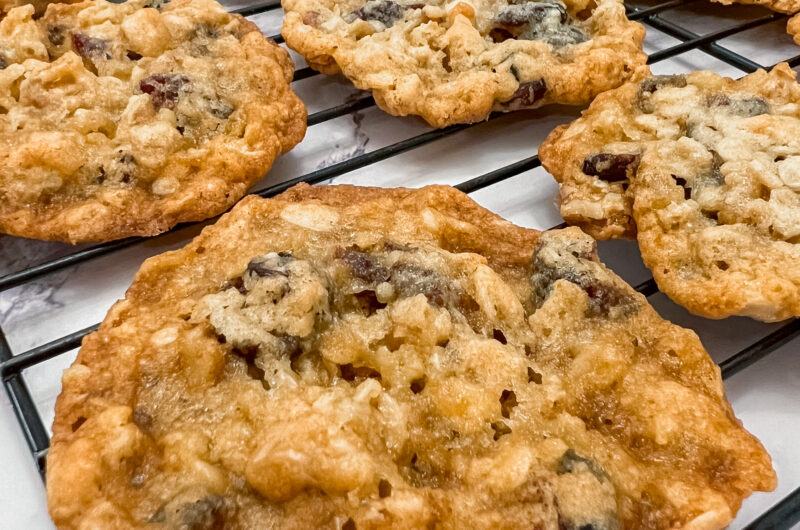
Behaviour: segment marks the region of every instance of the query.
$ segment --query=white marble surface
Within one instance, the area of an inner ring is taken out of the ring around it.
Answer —
[[[122,297],[136,270],[145,258],[186,243],[199,229],[190,228],[163,236],[5,292],[0,293],[0,322],[15,354],[101,321],[111,303]],[[541,141],[554,126],[576,117],[578,110],[559,107],[504,116],[335,179],[336,183],[419,186],[431,183],[455,184],[532,155]],[[745,426],[760,438],[773,456],[780,483],[776,492],[755,495],[746,501],[732,528],[741,528],[800,485],[800,365],[797,361],[800,340],[795,340],[726,382],[727,395]],[[416,118],[394,118],[373,107],[310,128],[304,142],[277,162],[272,171],[255,189],[286,180],[430,130]],[[4,392],[0,392],[0,529],[52,529],[46,510],[43,487]],[[475,200],[518,224],[546,229],[561,222],[554,201],[557,186],[545,171],[537,168],[472,194]],[[711,321],[692,316],[658,293],[650,301],[664,317],[698,332],[715,361],[720,362],[777,327],[742,319]],[[778,21],[726,39],[721,43],[767,66],[800,53],[784,31],[785,21]],[[768,13],[760,8],[719,6],[696,1],[693,6],[665,16],[701,34]],[[65,245],[0,237],[0,276],[75,250]],[[24,372],[45,424],[52,422],[52,407],[60,389],[60,372],[74,359],[74,351]],[[316,76],[293,84],[311,113],[344,103],[360,93],[339,77]],[[643,267],[634,242],[601,243],[601,257],[630,283],[636,284],[651,277]],[[742,72],[697,50],[653,65],[656,73],[675,73],[707,68],[738,78]],[[281,11],[251,17],[268,36],[279,32]],[[646,50],[652,52],[679,42],[648,27]],[[294,54],[298,68],[306,64]]]

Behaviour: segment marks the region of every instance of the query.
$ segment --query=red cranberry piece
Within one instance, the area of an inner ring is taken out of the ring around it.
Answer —
[[[100,59],[111,59],[111,56],[108,52],[108,41],[104,39],[96,38],[80,33],[72,33],[72,41],[73,47],[76,53],[83,57],[91,60]]]
[[[154,106],[157,111],[164,107],[174,111],[182,91],[186,90],[186,86],[190,84],[190,79],[185,74],[165,73],[159,73],[140,80],[140,90],[144,93],[150,95],[152,101]]]

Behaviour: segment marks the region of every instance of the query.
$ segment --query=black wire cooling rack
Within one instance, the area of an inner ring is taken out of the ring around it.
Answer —
[[[24,370],[78,348],[83,338],[98,328],[97,324],[21,353],[14,354],[0,326],[0,376],[36,465],[43,479],[45,474],[45,458],[49,445],[49,436],[25,380]],[[665,12],[694,3],[699,0],[671,0],[646,7],[628,7],[628,19],[639,21],[681,42],[650,54],[647,64],[653,64],[692,50],[699,50],[746,73],[774,66],[760,64],[719,44],[720,40],[756,27],[788,18],[783,14],[773,13],[737,23],[727,28],[700,35],[661,16]],[[274,196],[299,183],[318,184],[452,135],[473,125],[457,125],[426,132],[269,187],[255,193],[263,197]],[[97,245],[0,277],[0,292],[24,285],[50,274],[114,252],[141,242],[144,238],[129,238],[123,240]],[[800,334],[800,318],[785,323],[779,328],[731,356],[720,364],[723,380],[765,357]],[[800,488],[797,488],[747,526],[747,529],[789,529],[800,521]],[[534,155],[460,183],[454,187],[466,193],[471,193],[540,166],[539,157]],[[376,102],[370,95],[362,95],[343,104],[308,115],[308,127],[374,106]],[[234,10],[238,14],[248,17],[279,9],[280,2],[268,1]],[[659,292],[653,279],[637,285],[636,290],[648,297]],[[306,66],[295,71],[294,82],[319,74]],[[800,54],[785,60],[792,68],[800,64]],[[284,42],[280,34],[269,37],[278,43]],[[174,231],[199,223],[175,226]]]

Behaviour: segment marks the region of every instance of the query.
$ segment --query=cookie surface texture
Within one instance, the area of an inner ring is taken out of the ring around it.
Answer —
[[[282,32],[288,45],[306,57],[312,67],[325,73],[343,72],[359,89],[371,90],[379,107],[394,115],[420,115],[434,127],[485,120],[492,111],[508,111],[554,103],[577,105],[586,104],[598,93],[620,85],[646,58],[641,49],[645,29],[638,23],[627,21],[621,0],[601,0],[597,2],[548,0],[511,3],[501,0],[398,2],[390,0],[283,0],[286,15]]]
[[[176,0],[157,9],[140,0],[117,4],[96,0],[75,4],[51,4],[43,17],[33,21],[33,6],[14,8],[0,22],[0,108],[0,142],[5,147],[0,154],[0,231],[19,236],[75,242],[107,240],[162,232],[179,222],[202,220],[224,211],[268,171],[275,157],[293,147],[305,133],[305,108],[288,86],[294,69],[286,51],[267,40],[254,25],[239,16],[227,14],[214,0]]]
[[[725,5],[741,4],[750,5],[758,5],[772,10],[778,12],[788,14],[794,14],[800,11],[800,0],[711,0],[711,1]]]
[[[432,187],[418,190],[299,186],[274,199],[247,198],[185,248],[146,260],[124,300],[115,305],[97,333],[86,338],[76,362],[65,372],[48,460],[47,490],[50,513],[59,528],[420,528],[620,528],[723,528],[751,491],[775,487],[770,459],[760,444],[740,426],[724,396],[719,373],[694,333],[661,320],[643,298],[597,261],[594,241],[576,228],[544,233],[518,228],[483,209],[452,188]]]
[[[53,3],[76,3],[81,0],[65,0],[61,1],[45,0],[0,0],[0,17],[9,12],[11,9],[29,4],[34,6],[36,15],[42,15],[46,10],[47,6]]]
[[[787,31],[793,38],[796,44],[800,45],[800,15],[794,15],[787,23]]]
[[[668,77],[644,77],[601,97],[576,123],[555,130],[541,151],[543,163],[561,182],[562,215],[600,238],[637,233],[642,255],[662,291],[694,313],[713,318],[740,315],[772,322],[800,315],[800,125],[800,88],[787,65],[780,65],[768,73],[760,71],[735,81],[707,72]]]

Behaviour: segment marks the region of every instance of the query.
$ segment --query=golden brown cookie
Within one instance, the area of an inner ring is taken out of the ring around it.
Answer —
[[[643,256],[662,291],[694,313],[713,318],[741,315],[771,322],[800,315],[800,132],[800,87],[788,65],[780,64],[769,73],[759,71],[736,81],[708,72],[697,72],[684,76],[650,76],[646,70],[639,71],[631,82],[599,97],[577,122],[556,129],[539,150],[542,162],[561,184],[561,213],[568,222],[579,225],[598,238],[637,235]]]
[[[725,5],[741,4],[750,5],[758,5],[772,10],[778,12],[788,14],[794,14],[800,11],[800,0],[711,0],[711,1]]]
[[[52,4],[44,17],[34,21],[32,5],[13,9],[0,23],[0,143],[7,147],[0,152],[0,231],[20,236],[76,242],[158,234],[179,222],[202,220],[224,211],[268,171],[275,157],[293,147],[305,135],[305,108],[289,87],[294,67],[286,52],[260,34],[252,23],[228,13],[213,0],[176,0],[158,9],[147,7],[145,0],[132,0],[122,4],[92,0],[78,4]]]
[[[34,6],[36,15],[40,16],[44,13],[48,5],[55,3],[77,3],[81,0],[0,0],[0,17],[9,12],[11,9],[29,4]]]
[[[434,127],[485,120],[491,112],[533,108],[549,103],[579,105],[588,103],[597,94],[621,84],[647,58],[640,48],[645,28],[627,20],[621,0],[582,0],[549,0],[513,2],[502,0],[476,0],[420,2],[384,0],[283,0],[286,15],[282,32],[288,45],[305,56],[310,66],[329,75],[340,71],[359,88],[371,90],[379,107],[394,115],[420,115]]]
[[[634,215],[638,230],[638,241],[645,264],[650,268],[661,290],[694,313],[711,318],[721,318],[732,315],[747,316],[765,321],[778,321],[800,315],[800,156],[789,154],[785,160],[771,148],[756,154],[732,145],[727,146],[742,154],[717,161],[705,145],[688,137],[674,142],[665,142],[648,149],[643,157],[633,185]],[[751,142],[770,135],[796,138],[785,148],[799,148],[800,122],[796,119],[770,124],[754,119],[740,128],[750,133],[744,142]]]
[[[719,373],[694,333],[663,321],[642,297],[597,261],[594,241],[576,228],[544,233],[518,228],[485,210],[451,187],[429,187],[420,190],[298,186],[273,199],[247,198],[183,249],[146,260],[124,300],[114,306],[98,331],[86,338],[75,363],[64,374],[46,467],[49,510],[58,528],[521,528],[721,528],[731,521],[744,496],[776,485],[770,459],[758,442],[740,426],[725,398]]]
[[[790,18],[787,23],[787,33],[789,33],[797,44],[800,45],[800,15],[797,15]]]

